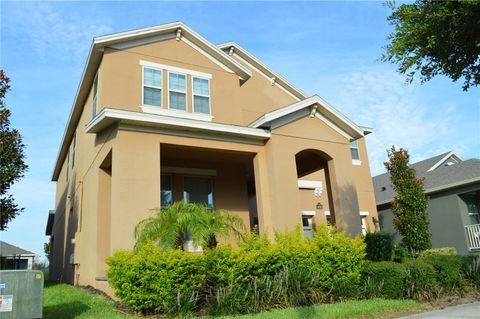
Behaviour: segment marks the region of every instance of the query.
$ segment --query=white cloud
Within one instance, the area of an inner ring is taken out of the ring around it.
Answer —
[[[411,156],[411,163],[420,160],[451,150],[462,152],[467,148],[466,140],[458,138],[458,127],[460,120],[456,115],[458,110],[452,105],[445,105],[433,106],[428,96],[422,95],[422,91],[418,87],[405,84],[404,78],[388,68],[379,67],[377,68],[360,68],[347,74],[338,75],[343,79],[339,81],[340,88],[335,105],[340,105],[342,111],[359,124],[374,127],[374,133],[367,137],[369,159],[373,175],[384,172],[383,163],[386,159],[386,149],[393,146],[406,148]]]
[[[27,2],[8,7],[8,13],[11,30],[15,30],[17,38],[21,41],[29,41],[34,51],[43,58],[48,57],[50,50],[61,50],[66,61],[72,61],[72,58],[77,59],[84,59],[89,46],[85,44],[91,43],[93,37],[111,32],[111,27],[101,20],[95,20],[87,16],[77,14],[68,10],[68,15],[61,12],[62,5],[53,6],[47,3],[33,2]]]

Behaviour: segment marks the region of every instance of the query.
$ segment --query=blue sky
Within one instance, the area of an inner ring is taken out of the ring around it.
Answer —
[[[408,149],[414,162],[452,149],[464,158],[480,157],[480,88],[472,88],[468,93],[462,92],[461,83],[452,83],[448,78],[440,77],[426,84],[405,85],[404,77],[395,73],[395,67],[379,60],[391,28],[386,21],[389,11],[381,2],[204,2],[11,2],[1,1],[0,6],[1,11],[0,65],[11,79],[12,90],[7,97],[7,104],[13,112],[12,124],[22,132],[27,148],[27,162],[30,168],[24,179],[13,187],[14,196],[25,211],[12,222],[6,232],[0,233],[1,239],[39,253],[43,253],[44,234],[48,211],[54,208],[55,184],[50,180],[59,145],[78,84],[92,37],[104,34],[181,20],[215,44],[234,40],[308,94],[318,94],[360,125],[373,127],[375,132],[367,137],[370,164],[373,174],[381,173],[386,156],[385,149],[394,144]]]

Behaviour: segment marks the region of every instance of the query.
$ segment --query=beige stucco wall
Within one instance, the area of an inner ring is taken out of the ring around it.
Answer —
[[[162,163],[162,144],[229,152],[234,151],[251,155],[256,193],[256,200],[260,230],[272,236],[275,230],[291,229],[300,223],[301,210],[310,199],[298,189],[295,155],[302,150],[311,149],[328,154],[333,159],[328,162],[332,196],[332,202],[322,199],[324,206],[322,213],[317,214],[318,222],[324,221],[323,210],[335,210],[337,225],[352,234],[360,233],[359,210],[369,211],[370,217],[377,216],[364,139],[359,140],[361,166],[352,166],[348,140],[319,119],[307,117],[275,129],[265,145],[255,145],[223,140],[176,136],[133,127],[120,128],[115,125],[97,134],[86,134],[84,127],[92,118],[92,94],[86,100],[76,131],[75,168],[71,168],[71,156],[68,182],[66,178],[66,160],[57,181],[55,222],[53,227],[54,243],[51,268],[52,279],[96,287],[110,293],[108,285],[94,279],[106,274],[105,257],[119,249],[132,249],[134,242],[133,229],[137,223],[151,214],[150,209],[160,206],[160,183],[161,167],[170,163]],[[213,122],[246,125],[264,113],[297,101],[255,70],[248,81],[241,83],[236,75],[222,68],[184,42],[173,39],[122,50],[106,48],[99,72],[99,87],[97,113],[103,106],[141,112],[141,70],[140,59],[212,74],[211,94]],[[216,207],[228,209],[249,222],[248,196],[244,174],[237,164],[227,162],[211,164],[218,172],[214,180],[214,198]],[[111,153],[111,175],[105,173],[100,167]],[[69,264],[70,253],[75,253],[75,267]],[[191,167],[206,168],[210,165],[197,162]],[[311,177],[325,180],[325,174]],[[164,107],[167,97],[166,90],[163,95]],[[188,167],[188,162],[175,164]],[[190,107],[191,99],[187,98]]]

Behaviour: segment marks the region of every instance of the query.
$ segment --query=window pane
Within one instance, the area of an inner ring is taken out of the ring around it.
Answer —
[[[165,207],[171,205],[173,200],[172,196],[171,177],[169,176],[161,176],[161,207]]]
[[[186,94],[184,93],[180,93],[171,91],[170,93],[169,91],[170,101],[170,108],[173,109],[182,110],[186,110]]]
[[[184,198],[185,202],[190,203],[201,203],[206,205],[210,208],[213,208],[213,198],[212,183],[210,178],[192,177],[184,177]]]
[[[173,73],[169,73],[169,89],[176,90],[184,92],[186,91],[186,82],[185,75],[177,74]]]
[[[194,96],[194,111],[196,112],[208,114],[210,113],[209,110],[209,99],[208,97]]]
[[[152,69],[144,68],[144,84],[147,85],[156,86],[160,87],[161,85],[161,71]]]
[[[353,148],[358,148],[358,141],[356,140],[350,142],[350,147]]]
[[[208,96],[210,95],[209,88],[209,81],[205,79],[195,78],[193,78],[193,93],[196,94],[206,95]]]
[[[353,160],[359,160],[359,153],[358,149],[353,148],[349,149],[351,150],[351,156]]]
[[[144,87],[144,99],[143,104],[148,105],[161,106],[161,90],[147,87]]]

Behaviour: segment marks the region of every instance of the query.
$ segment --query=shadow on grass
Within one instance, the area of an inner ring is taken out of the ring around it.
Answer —
[[[73,302],[68,302],[49,306],[45,306],[43,311],[45,319],[72,319],[89,310],[91,310],[89,306],[82,302],[76,301],[71,301]]]

